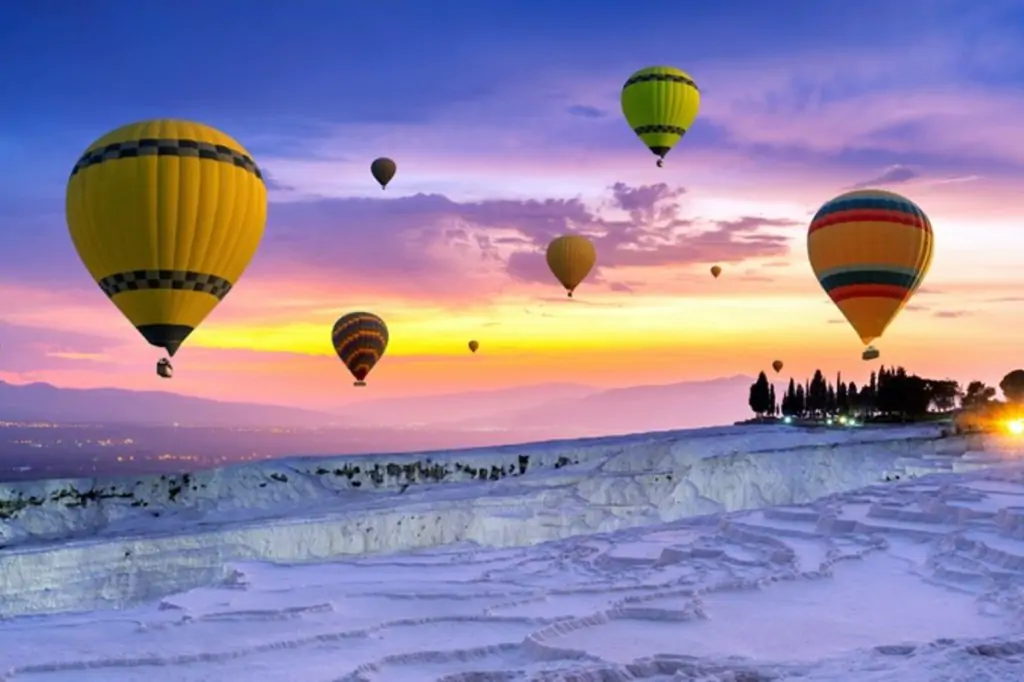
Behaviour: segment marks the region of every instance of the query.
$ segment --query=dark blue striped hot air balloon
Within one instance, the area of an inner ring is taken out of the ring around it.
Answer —
[[[824,204],[813,218],[808,231],[808,253],[811,266],[820,284],[849,322],[865,345],[880,337],[920,286],[931,264],[934,242],[932,226],[927,216],[913,201],[894,193],[873,188],[845,193]],[[873,357],[877,357],[877,351],[865,354]]]

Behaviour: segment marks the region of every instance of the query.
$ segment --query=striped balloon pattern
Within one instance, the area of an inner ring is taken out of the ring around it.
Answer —
[[[366,386],[365,379],[383,356],[388,344],[389,336],[387,326],[381,318],[369,312],[353,312],[342,316],[336,322],[332,331],[332,344],[338,356],[356,380],[354,386]]]
[[[845,193],[829,201],[818,210],[809,227],[807,241],[809,261],[820,284],[851,325],[865,345],[880,337],[919,288],[931,265],[934,243],[932,225],[920,207],[901,195],[876,188]]]

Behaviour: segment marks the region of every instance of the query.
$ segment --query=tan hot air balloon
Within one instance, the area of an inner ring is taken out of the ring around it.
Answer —
[[[567,291],[568,297],[572,298],[573,292],[588,275],[596,263],[596,250],[591,241],[585,237],[577,235],[563,235],[552,240],[547,249],[546,258],[550,270]]]
[[[472,353],[476,353],[479,348],[479,342],[475,340],[471,340],[468,344],[468,348]]]
[[[710,269],[712,276],[717,279],[722,272],[722,268],[718,265],[713,265]]]
[[[371,173],[377,182],[381,185],[382,189],[386,189],[387,184],[392,180],[396,173],[397,169],[396,163],[391,158],[382,157],[374,160],[371,164]]]
[[[772,364],[773,369],[776,373],[780,372],[783,367],[784,367],[784,363],[780,360],[775,360]]]

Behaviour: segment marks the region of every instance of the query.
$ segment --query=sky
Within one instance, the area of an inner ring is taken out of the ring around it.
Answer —
[[[679,8],[678,2],[495,3],[395,1],[382,11],[370,3],[179,0],[168,2],[34,0],[0,5],[0,295],[0,379],[14,383],[44,381],[60,386],[171,390],[211,398],[330,408],[373,397],[415,396],[558,382],[614,387],[756,374],[778,357],[796,377],[819,367],[861,380],[870,367],[860,360],[861,343],[813,278],[806,256],[806,226],[819,205],[851,187],[897,190],[921,205],[934,224],[937,253],[923,287],[878,344],[885,360],[927,376],[996,381],[1019,364],[1019,330],[1024,322],[1024,201],[1024,1],[864,0],[858,3],[724,0]],[[152,370],[162,351],[147,345],[96,286],[76,257],[64,219],[64,192],[71,166],[93,139],[129,121],[161,117],[198,120],[223,130],[243,144],[266,174],[270,200],[267,228],[257,255],[236,287],[175,356],[176,376],[165,383]],[[702,90],[701,115],[661,169],[624,122],[617,98],[628,75],[654,63],[675,65],[691,74]],[[357,391],[330,346],[330,328],[339,314],[368,309],[388,321],[392,342],[365,389]],[[545,268],[543,249],[550,237],[578,229],[595,235],[600,265],[570,301]],[[376,156],[395,158],[399,174],[383,194],[368,173]],[[717,281],[707,273],[713,263],[725,270]],[[468,354],[469,339],[480,340],[480,353]]]

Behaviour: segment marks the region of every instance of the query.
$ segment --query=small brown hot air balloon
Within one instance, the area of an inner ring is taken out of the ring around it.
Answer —
[[[468,344],[468,348],[472,353],[476,353],[479,348],[479,342],[475,340],[471,340]]]
[[[386,189],[387,184],[392,180],[396,173],[397,169],[396,163],[391,158],[382,157],[374,160],[371,164],[371,173],[377,182],[381,185],[382,189]]]
[[[712,276],[717,279],[720,275],[723,269],[718,265],[713,265],[710,269]]]
[[[780,372],[783,367],[784,367],[784,363],[780,360],[775,360],[772,364],[773,369],[776,373]]]
[[[588,275],[596,263],[596,251],[591,241],[585,237],[577,235],[563,235],[552,240],[547,249],[546,258],[549,269],[568,292],[568,297],[572,297],[574,290]]]
[[[354,386],[366,386],[365,379],[384,354],[389,340],[389,333],[386,325],[381,318],[371,313],[363,312],[354,312],[345,315],[338,319],[332,330],[332,344],[339,357],[356,380]]]

